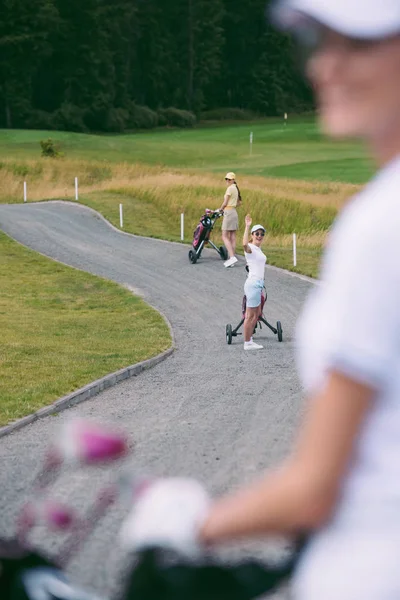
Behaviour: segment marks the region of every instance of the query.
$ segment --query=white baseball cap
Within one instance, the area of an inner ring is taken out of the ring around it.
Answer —
[[[266,231],[264,227],[262,225],[258,224],[256,225],[254,225],[251,229],[251,231],[252,235],[255,231],[262,230],[265,232]]]
[[[278,0],[271,8],[272,21],[279,27],[286,30],[295,30],[302,25],[302,19],[308,17],[343,35],[359,39],[376,40],[393,36],[400,32],[400,0]]]

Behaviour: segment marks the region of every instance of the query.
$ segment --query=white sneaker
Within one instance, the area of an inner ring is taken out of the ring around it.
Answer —
[[[228,259],[228,260],[224,262],[224,267],[231,267],[239,260],[234,256]]]
[[[253,341],[249,341],[251,342],[244,342],[244,350],[254,350],[261,349],[264,347],[260,344],[258,344]]]

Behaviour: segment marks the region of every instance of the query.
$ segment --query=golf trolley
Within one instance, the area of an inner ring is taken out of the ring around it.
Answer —
[[[222,260],[227,260],[228,256],[228,252],[224,246],[217,247],[210,239],[210,235],[214,225],[215,221],[223,215],[223,211],[217,210],[206,209],[204,215],[203,214],[194,232],[193,238],[192,247],[188,254],[189,259],[192,264],[195,264],[200,257],[205,244],[210,244],[218,253]]]
[[[264,306],[267,299],[267,294],[265,286],[261,294],[261,312],[256,324],[254,331],[255,332],[258,326],[262,330],[262,324],[266,325],[278,338],[278,342],[282,342],[283,338],[283,332],[281,322],[279,321],[276,322],[276,328],[269,323],[266,319],[263,313]],[[232,342],[232,338],[242,334],[239,331],[243,324],[245,319],[246,307],[246,295],[244,295],[242,302],[242,318],[238,325],[233,329],[231,324],[226,324],[226,341],[229,346]],[[246,271],[248,268],[246,265]]]
[[[57,478],[80,470],[112,463],[127,457],[132,445],[127,436],[106,426],[76,419],[64,424],[45,453],[43,463],[35,478],[30,496],[20,509],[16,523],[16,532],[12,538],[0,538],[0,600],[102,600],[97,594],[80,589],[65,573],[66,568],[101,520],[118,501],[127,502],[131,510],[141,494],[158,482],[156,478],[125,470],[113,479],[109,477],[105,486],[95,493],[89,506],[81,514],[76,508],[56,499],[53,488]],[[130,537],[124,547],[128,551],[119,587],[112,600],[166,600],[188,598],[192,600],[254,600],[268,592],[273,592],[290,577],[296,567],[306,540],[300,539],[296,541],[292,552],[278,561],[264,563],[255,558],[227,563],[208,553],[189,560],[185,554],[155,541],[138,549],[130,548]],[[36,548],[31,541],[33,531],[38,525],[49,532],[58,532],[64,536],[55,556]],[[107,551],[102,567],[107,570],[109,557],[118,542],[107,538]],[[123,525],[129,528],[130,512]]]

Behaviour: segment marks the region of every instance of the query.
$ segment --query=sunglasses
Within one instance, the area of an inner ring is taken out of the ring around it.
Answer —
[[[225,181],[232,181],[232,179],[226,178],[225,177]]]
[[[362,51],[381,44],[383,40],[359,39],[348,36],[339,36],[338,39],[332,38],[332,32],[327,28],[310,18],[305,18],[292,33],[292,37],[294,44],[295,60],[304,74],[307,64],[311,58],[325,47],[341,43],[339,46],[353,52]]]
[[[265,235],[265,233],[263,232],[256,232],[253,234],[257,237],[264,237]]]

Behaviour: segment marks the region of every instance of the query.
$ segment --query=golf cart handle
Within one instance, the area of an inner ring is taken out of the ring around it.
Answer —
[[[210,209],[206,209],[205,212],[206,215],[212,218],[217,218],[221,217],[224,213],[224,211],[219,209],[215,210]]]

